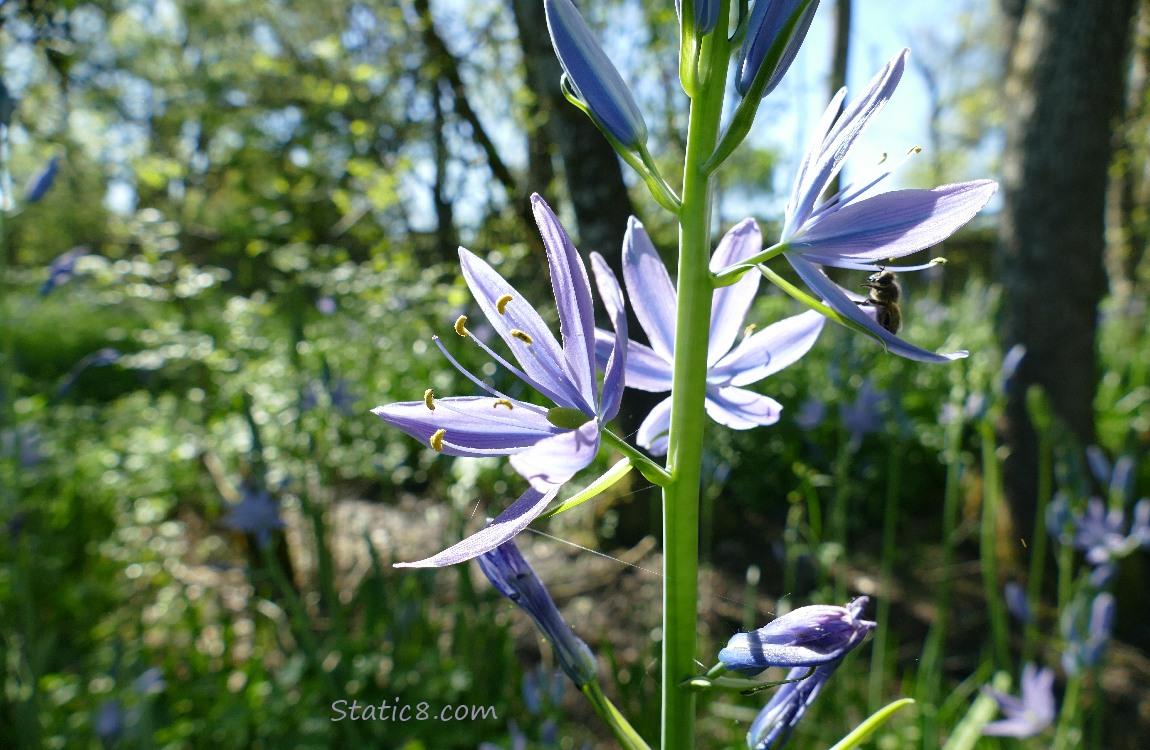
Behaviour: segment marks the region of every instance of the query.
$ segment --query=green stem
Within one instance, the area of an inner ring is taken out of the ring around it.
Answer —
[[[1045,517],[1048,505],[1051,498],[1052,448],[1048,434],[1039,429],[1038,488],[1027,590],[1028,609],[1031,613],[1031,620],[1025,629],[1023,649],[1021,663],[1032,661],[1041,632],[1038,627],[1038,604],[1041,594],[1046,562],[1047,542]]]
[[[869,702],[872,712],[877,709],[883,698],[888,645],[890,633],[889,615],[890,611],[890,592],[893,588],[893,571],[896,555],[898,509],[901,480],[901,455],[899,451],[891,451],[889,455],[887,491],[884,504],[880,577],[881,591],[889,593],[878,598],[875,619],[877,623],[872,653],[869,690]]]
[[[668,472],[611,431],[605,429],[602,433],[603,441],[630,460],[643,476],[654,484],[661,486],[666,486],[672,481],[672,477]]]
[[[980,536],[980,551],[985,597],[991,628],[993,652],[996,668],[1010,669],[1008,627],[997,569],[995,550],[998,508],[1001,489],[998,458],[996,454],[996,440],[992,423],[984,418],[978,425],[981,442],[983,473],[983,494]]]
[[[663,616],[661,745],[664,750],[689,750],[695,746],[695,693],[683,689],[680,684],[695,674],[700,486],[708,342],[713,288],[709,270],[712,181],[701,165],[713,152],[718,136],[729,50],[725,34],[710,34],[703,42],[702,56],[711,58],[713,75],[691,104],[683,183],[678,266],[678,302],[672,390],[672,405],[667,464],[672,480],[664,489],[664,612]],[[723,6],[717,28],[726,28],[729,6]]]
[[[596,712],[610,728],[616,739],[625,750],[649,750],[649,746],[627,721],[614,705],[606,697],[597,681],[593,681],[581,687],[581,690],[587,698]]]
[[[1057,727],[1056,737],[1053,746],[1054,750],[1066,750],[1072,747],[1077,747],[1077,740],[1072,740],[1072,736],[1076,735],[1080,737],[1081,733],[1078,729],[1078,718],[1080,711],[1080,695],[1082,684],[1082,673],[1068,677],[1066,689]]]

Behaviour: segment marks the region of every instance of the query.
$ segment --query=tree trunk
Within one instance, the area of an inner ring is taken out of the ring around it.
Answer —
[[[1003,429],[1010,452],[1004,468],[1004,480],[1016,529],[1025,537],[1033,533],[1038,481],[1037,438],[1026,410],[1026,391],[1034,384],[1045,390],[1055,414],[1084,446],[1095,441],[1093,403],[1098,376],[1096,358],[1096,315],[1106,285],[1103,267],[1105,194],[1112,151],[1111,127],[1122,112],[1125,65],[1134,0],[1028,0],[1021,14],[1010,57],[1005,96],[1008,101],[1003,179],[1004,207],[1000,229],[1000,278],[1005,288],[1002,335],[1004,347],[1022,344],[1028,351],[1010,386]]]
[[[852,9],[852,0],[836,0],[834,18],[834,43],[831,67],[829,78],[829,90],[828,101],[843,87],[847,85],[847,77],[849,66],[850,36]],[[835,195],[841,188],[841,174],[835,176],[827,190],[827,195]]]

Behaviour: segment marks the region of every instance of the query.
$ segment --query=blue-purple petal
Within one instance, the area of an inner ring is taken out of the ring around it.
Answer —
[[[741,388],[709,386],[706,391],[705,406],[707,414],[716,422],[732,429],[741,430],[772,424],[778,421],[782,407],[776,400]]]
[[[623,274],[630,302],[653,350],[669,362],[673,358],[674,347],[677,295],[665,265],[640,222],[632,217],[629,222],[623,245]]]
[[[746,386],[756,382],[789,366],[806,354],[818,338],[826,319],[818,312],[810,310],[803,313],[783,319],[750,336],[708,370],[708,381],[714,385]]]
[[[751,12],[743,47],[740,53],[740,67],[736,84],[737,91],[743,96],[747,93],[776,39],[801,3],[801,0],[756,0]],[[777,87],[793,62],[807,34],[819,4],[818,0],[813,0],[805,10],[794,29],[775,68],[771,73],[763,95],[768,95]]]
[[[827,187],[840,170],[846,157],[854,143],[893,94],[903,74],[909,50],[904,48],[873,77],[860,97],[853,100],[828,130],[816,131],[816,135],[826,132],[820,143],[812,143],[804,158],[786,212],[786,218],[782,236],[787,240],[805,224]],[[832,117],[843,97],[837,94],[820,123],[820,128],[825,129],[828,118]]]
[[[672,364],[658,355],[651,348],[629,339],[627,346],[625,384],[628,387],[656,393],[670,390],[672,381]],[[601,367],[605,368],[613,349],[615,337],[612,333],[597,328],[596,335],[596,357]]]
[[[734,284],[716,289],[713,294],[708,351],[708,367],[712,366],[730,350],[743,328],[743,323],[756,295],[761,277],[758,272],[747,272]],[[757,223],[752,219],[745,219],[726,233],[711,259],[710,268],[714,273],[747,258],[762,250],[762,236]]]
[[[600,420],[605,422],[614,418],[620,407],[625,382],[628,333],[627,322],[623,294],[617,279],[601,255],[592,252],[592,266],[600,296],[615,329],[615,334],[611,352],[606,363],[602,388],[599,401],[599,412]],[[597,344],[598,332],[597,328],[595,333]]]
[[[595,403],[596,369],[594,362],[594,313],[590,285],[586,269],[574,245],[552,210],[542,197],[536,194],[531,197],[533,211],[546,251],[553,290],[558,310],[563,346],[569,373],[588,406]]]
[[[670,425],[670,415],[672,403],[672,399],[668,397],[655,406],[641,424],[636,436],[637,443],[653,455],[658,456],[666,455],[668,446],[668,436]]]
[[[933,246],[944,240],[969,221],[983,208],[997,189],[997,184],[989,179],[941,186],[930,190],[916,189],[887,192],[832,210],[788,241],[788,246],[812,262],[835,266],[845,264],[874,263],[911,254]]]
[[[403,431],[428,447],[432,437],[442,428],[442,453],[455,456],[484,456],[513,454],[524,450],[549,437],[566,432],[547,421],[547,409],[511,399],[511,408],[491,397],[449,397],[434,400],[435,409],[430,411],[424,401],[400,402],[378,407],[371,411],[386,423]]]
[[[577,472],[588,465],[599,452],[601,423],[593,419],[576,430],[565,430],[559,434],[540,441],[527,450],[512,455],[510,461],[514,469],[534,487],[542,491],[563,485]]]
[[[803,281],[835,311],[864,327],[883,343],[890,353],[913,360],[931,363],[940,363],[968,357],[969,353],[964,350],[943,354],[931,352],[911,344],[891,333],[877,324],[872,317],[865,312],[863,307],[852,301],[840,287],[827,277],[821,269],[806,260],[800,254],[788,252],[784,254]]]
[[[593,414],[592,404],[585,398],[567,371],[566,359],[559,343],[533,306],[488,264],[465,248],[459,248],[459,254],[463,275],[475,299],[493,327],[515,355],[531,385],[563,407],[574,408]],[[533,340],[529,345],[511,334],[512,329],[522,331]],[[511,300],[503,305],[503,313],[498,312],[497,303],[500,299],[509,296]]]
[[[398,563],[393,567],[444,567],[469,560],[494,549],[509,540],[525,528],[546,509],[559,491],[557,486],[544,491],[531,487],[488,525],[476,533],[443,551],[426,559],[413,562]]]

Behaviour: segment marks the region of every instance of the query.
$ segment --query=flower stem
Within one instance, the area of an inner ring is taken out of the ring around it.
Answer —
[[[703,441],[707,354],[713,287],[709,270],[712,181],[701,165],[715,149],[725,89],[728,43],[724,34],[711,34],[703,42],[702,57],[711,59],[711,77],[700,87],[699,95],[692,99],[683,181],[678,268],[678,300],[668,461],[671,482],[664,487],[664,610],[663,614],[661,746],[665,750],[689,750],[695,746],[695,694],[680,687],[695,671],[697,617],[700,481]],[[729,6],[724,6],[717,28],[726,28]]]

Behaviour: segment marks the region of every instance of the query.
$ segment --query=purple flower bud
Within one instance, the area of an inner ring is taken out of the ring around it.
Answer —
[[[1010,581],[1005,584],[1004,591],[1004,598],[1008,611],[1022,623],[1027,624],[1031,622],[1032,618],[1025,589],[1018,583],[1014,581]]]
[[[787,742],[803,716],[842,661],[841,657],[814,669],[814,674],[802,679],[809,670],[805,667],[795,667],[787,674],[787,679],[796,681],[782,685],[752,723],[747,736],[748,747],[752,750],[768,750],[780,748]]]
[[[44,167],[29,180],[25,195],[25,204],[32,204],[41,200],[53,185],[57,175],[59,163],[59,156],[53,156]]]
[[[577,97],[584,103],[599,127],[624,146],[634,149],[645,144],[648,135],[647,126],[631,92],[606,54],[595,39],[583,18],[570,0],[544,0],[549,33],[558,58]]]
[[[77,246],[54,259],[48,266],[49,277],[41,287],[39,292],[40,296],[44,296],[51,292],[55,287],[65,283],[74,277],[76,264],[79,259],[91,252],[87,246]]]
[[[745,96],[759,72],[769,51],[803,0],[757,0],[751,12],[745,40],[740,55],[740,65],[736,86],[739,93]],[[818,0],[811,0],[795,27],[775,68],[769,74],[769,81],[764,90],[764,96],[772,92],[788,70],[805,38],[818,6]]]
[[[590,649],[567,625],[541,581],[513,542],[509,540],[496,548],[477,557],[481,569],[498,591],[526,612],[553,647],[560,665],[570,678],[580,687],[596,680],[597,663]]]
[[[712,32],[717,24],[720,7],[720,0],[693,0],[693,17],[696,36],[700,38]],[[681,14],[681,0],[676,0],[676,11]]]
[[[840,658],[859,644],[870,630],[876,626],[874,622],[860,619],[861,612],[869,600],[866,596],[855,599],[844,607],[825,605],[813,605],[800,608],[781,616],[767,625],[752,632],[735,634],[717,657],[728,669],[746,674],[755,674],[769,667],[807,667],[826,664]]]

